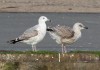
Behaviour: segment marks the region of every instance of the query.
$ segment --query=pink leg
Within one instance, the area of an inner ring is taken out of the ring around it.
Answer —
[[[64,47],[64,53],[66,53],[67,52],[66,47],[65,45]]]
[[[32,45],[32,51],[36,50],[34,49],[34,45]]]
[[[64,52],[64,45],[62,43],[62,55]]]

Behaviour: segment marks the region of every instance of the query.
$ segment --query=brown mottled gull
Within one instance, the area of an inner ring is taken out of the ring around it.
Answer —
[[[47,30],[49,33],[51,37],[52,38],[56,40],[56,42],[62,46],[62,53],[66,53],[67,51],[66,52],[66,47],[64,46],[69,45],[73,43],[78,40],[81,36],[81,30],[83,29],[87,29],[89,28],[85,26],[81,23],[78,22],[74,24],[73,27],[74,28],[71,28],[67,26],[63,26],[59,25],[55,27],[51,28],[47,28]]]

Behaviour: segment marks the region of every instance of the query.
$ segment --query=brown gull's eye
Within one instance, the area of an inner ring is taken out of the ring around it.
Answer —
[[[80,25],[78,26],[82,27],[84,26]]]

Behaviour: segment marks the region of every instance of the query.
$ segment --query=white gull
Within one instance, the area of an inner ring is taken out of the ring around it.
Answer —
[[[50,28],[51,27],[47,28],[47,30],[49,33],[51,37],[52,38],[56,40],[56,42],[62,46],[62,53],[66,53],[67,51],[66,52],[66,47],[64,46],[69,45],[77,41],[81,36],[81,30],[83,29],[87,29],[89,28],[85,26],[81,23],[78,22],[74,24],[73,27],[74,28],[71,28],[67,26],[62,26],[60,25]]]
[[[38,21],[38,24],[28,29],[21,35],[15,39],[8,41],[8,43],[13,44],[17,43],[18,42],[22,42],[27,44],[32,45],[32,50],[35,51],[36,51],[36,44],[40,42],[44,37],[46,34],[46,27],[47,29],[46,25],[46,21],[50,21],[47,17],[43,16],[41,16]]]

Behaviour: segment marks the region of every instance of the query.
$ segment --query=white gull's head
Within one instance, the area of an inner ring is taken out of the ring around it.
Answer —
[[[80,30],[84,29],[88,29],[88,27],[87,27],[81,23],[78,22],[74,24],[73,28],[76,29]]]
[[[52,21],[45,16],[42,16],[39,18],[39,22],[41,22]]]

